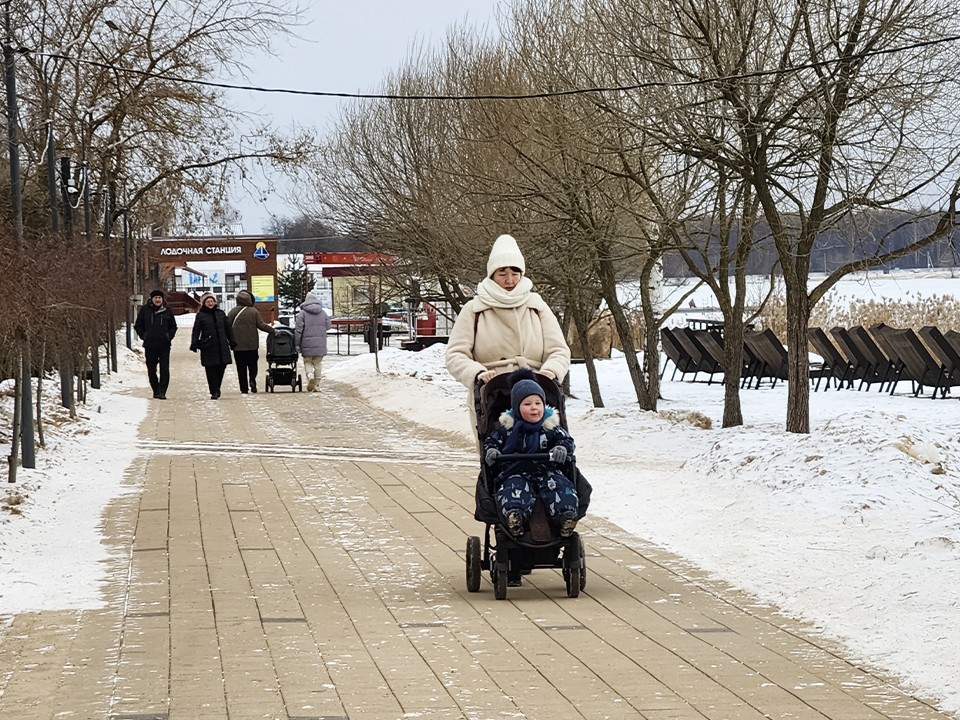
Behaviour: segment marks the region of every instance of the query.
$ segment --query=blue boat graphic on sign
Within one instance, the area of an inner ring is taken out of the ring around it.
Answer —
[[[269,258],[269,254],[266,248],[265,242],[257,242],[253,257],[257,259],[264,260]]]

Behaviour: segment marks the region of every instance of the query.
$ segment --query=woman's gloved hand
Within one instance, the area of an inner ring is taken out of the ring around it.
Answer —
[[[489,382],[492,378],[496,376],[496,371],[492,370],[485,370],[477,375],[477,381],[484,383]]]

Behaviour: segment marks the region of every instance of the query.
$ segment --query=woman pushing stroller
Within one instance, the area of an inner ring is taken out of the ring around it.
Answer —
[[[498,472],[495,482],[497,503],[508,530],[515,537],[521,537],[539,496],[551,522],[559,531],[560,537],[570,537],[575,530],[579,513],[579,501],[574,483],[562,469],[568,459],[572,459],[575,451],[574,440],[561,425],[557,410],[545,404],[545,395],[533,372],[524,368],[511,374],[510,409],[500,414],[498,426],[483,439],[483,457],[487,465]],[[500,460],[501,455],[526,454],[546,454],[550,460]]]
[[[508,373],[520,367],[530,367],[560,383],[566,375],[570,365],[570,351],[558,320],[548,305],[539,294],[533,291],[533,284],[526,274],[526,263],[515,239],[509,235],[500,235],[494,243],[487,262],[486,276],[477,286],[475,296],[461,309],[450,335],[445,356],[446,366],[451,375],[469,390],[467,405],[472,427],[476,426],[473,399],[474,386],[477,381],[488,382],[497,375]]]

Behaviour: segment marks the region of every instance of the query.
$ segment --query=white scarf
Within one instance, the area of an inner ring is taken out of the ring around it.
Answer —
[[[490,307],[497,308],[514,308],[524,305],[528,299],[533,287],[532,281],[524,275],[512,291],[507,291],[499,285],[491,278],[486,278],[477,285],[476,296],[484,303]]]

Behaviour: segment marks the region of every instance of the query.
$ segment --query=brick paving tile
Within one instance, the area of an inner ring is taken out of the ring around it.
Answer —
[[[931,705],[899,689],[894,679],[845,659],[843,647],[742,592],[721,584],[682,560],[593,516],[580,523],[587,558],[587,587],[578,599],[568,598],[559,570],[536,570],[503,601],[495,601],[487,572],[477,594],[465,590],[465,538],[484,533],[472,517],[476,462],[472,444],[425,431],[370,407],[347,387],[325,382],[321,393],[238,394],[233,367],[228,369],[221,400],[209,401],[198,360],[177,345],[169,401],[153,403],[140,431],[140,453],[127,475],[138,491],[119,498],[104,515],[104,536],[112,557],[100,610],[30,613],[4,618],[0,626],[0,717],[21,720],[349,720],[551,718],[678,720],[948,720]]]

